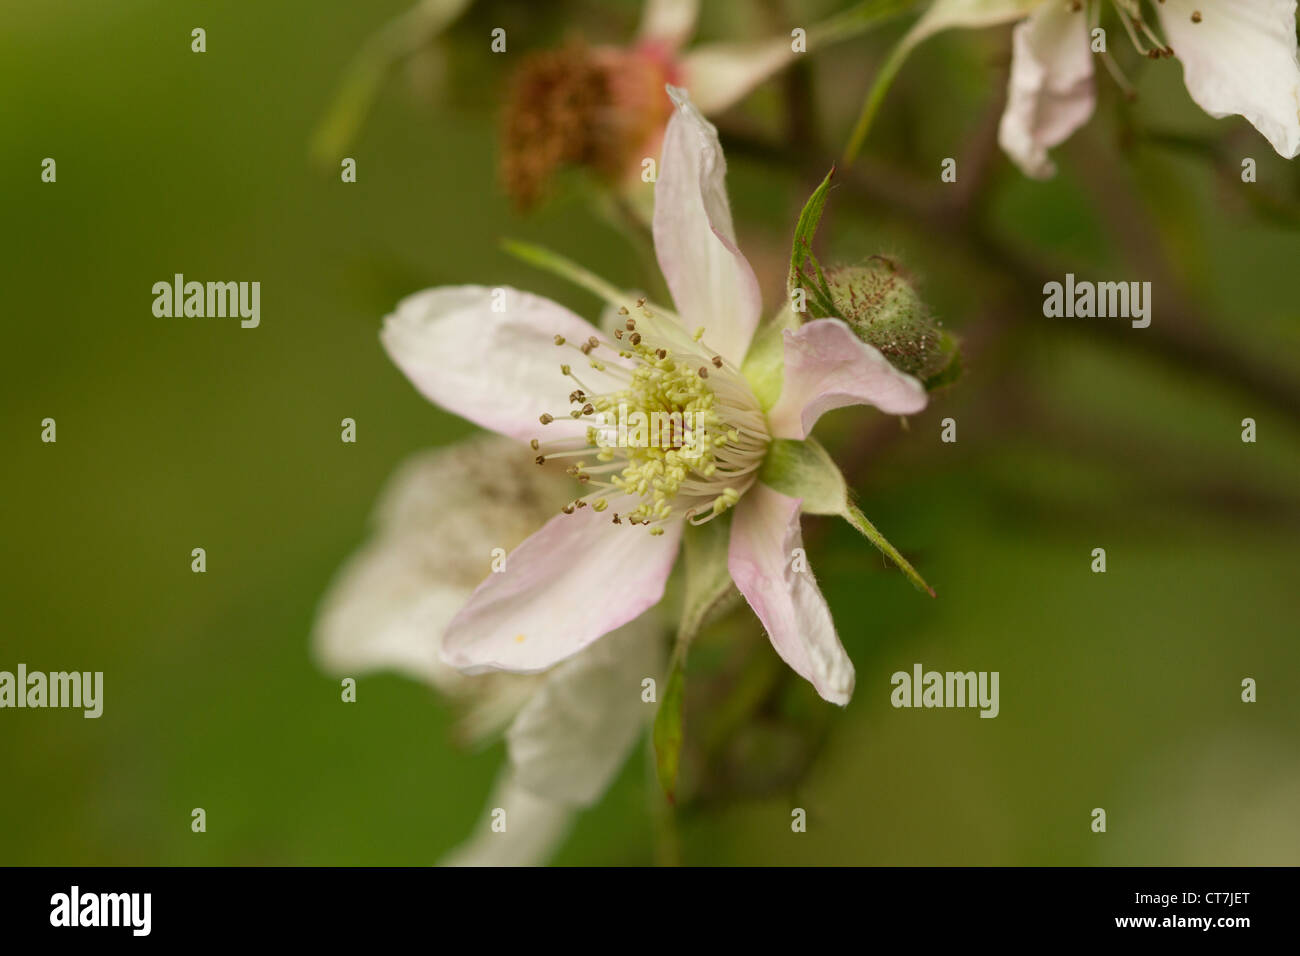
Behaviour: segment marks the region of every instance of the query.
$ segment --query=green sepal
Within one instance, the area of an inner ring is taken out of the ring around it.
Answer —
[[[803,441],[788,439],[773,439],[759,476],[760,481],[785,495],[802,500],[801,510],[808,514],[829,515],[842,515],[848,500],[847,484],[828,452],[812,438]]]
[[[835,311],[822,269],[812,252],[812,246],[824,209],[835,170],[833,166],[806,202],[797,221],[792,246],[791,261],[787,277],[787,290],[788,298],[792,303],[797,289],[804,292],[804,307],[800,312],[810,318],[821,318],[835,315]],[[812,275],[807,275],[806,268],[809,264],[812,268]]]
[[[785,495],[802,500],[801,509],[804,513],[839,516],[845,519],[896,565],[918,589],[934,597],[935,592],[903,556],[852,502],[843,475],[823,447],[814,440],[774,439],[758,480]]]
[[[940,350],[951,355],[950,360],[944,368],[924,380],[923,384],[928,393],[952,385],[960,379],[963,373],[964,369],[958,344],[955,338],[945,332],[941,334]]]
[[[769,411],[779,398],[784,382],[784,331],[798,327],[798,320],[792,309],[787,306],[771,321],[761,326],[752,340],[741,367],[741,371],[764,412]]]

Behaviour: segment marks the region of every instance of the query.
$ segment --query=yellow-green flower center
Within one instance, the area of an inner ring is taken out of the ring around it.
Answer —
[[[570,417],[588,424],[583,435],[551,442],[532,441],[538,465],[557,458],[576,458],[567,471],[592,490],[563,507],[566,514],[587,506],[600,513],[609,509],[609,499],[629,495],[636,503],[610,515],[612,523],[648,526],[651,534],[663,534],[665,522],[680,518],[702,524],[733,506],[755,480],[770,441],[766,419],[752,390],[738,370],[705,344],[703,328],[689,337],[673,322],[648,312],[643,300],[637,303],[638,319],[623,307],[624,327],[614,330],[612,342],[594,336],[578,345],[556,335],[556,345],[576,349],[610,387],[599,393],[588,387],[569,363],[559,368],[577,386],[570,394]],[[557,420],[549,411],[540,416],[542,426]]]

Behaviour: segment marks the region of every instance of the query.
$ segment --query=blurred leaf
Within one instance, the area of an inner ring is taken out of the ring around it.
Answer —
[[[312,159],[321,166],[329,166],[339,161],[359,130],[382,84],[396,65],[436,38],[468,7],[471,0],[423,0],[384,25],[364,43],[348,69],[333,103],[311,138]]]

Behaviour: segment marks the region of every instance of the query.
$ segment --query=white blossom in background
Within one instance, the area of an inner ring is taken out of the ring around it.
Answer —
[[[439,648],[447,625],[491,569],[492,548],[512,549],[551,509],[549,503],[572,486],[564,477],[540,468],[519,468],[519,445],[496,436],[480,436],[412,457],[391,479],[376,506],[371,537],[340,571],[320,606],[313,639],[314,654],[323,670],[341,677],[388,669],[425,682],[456,703],[462,714],[458,731],[468,741],[479,741],[506,727],[508,763],[486,808],[506,810],[506,832],[492,832],[489,819],[444,862],[465,865],[527,865],[545,862],[564,837],[576,811],[597,802],[633,748],[654,708],[641,700],[641,682],[645,677],[662,678],[665,636],[654,617],[646,617],[611,635],[609,641],[543,674],[463,676],[440,661]]]
[[[1293,159],[1300,150],[1300,63],[1297,59],[1296,0],[1150,0],[1145,6],[1155,11],[1156,22],[1146,20],[1140,0],[936,0],[901,41],[881,72],[846,152],[847,159],[856,155],[884,92],[906,56],[924,39],[951,28],[979,28],[1016,21],[1007,103],[999,128],[999,144],[1024,173],[1035,178],[1049,178],[1056,170],[1047,153],[1090,119],[1095,107],[1095,61],[1099,60],[1126,92],[1133,91],[1110,54],[1114,42],[1131,42],[1138,52],[1152,59],[1176,58],[1181,62],[1185,86],[1193,101],[1211,117],[1244,116],[1281,156]],[[1093,35],[1106,8],[1113,14],[1104,49],[1094,49]]]

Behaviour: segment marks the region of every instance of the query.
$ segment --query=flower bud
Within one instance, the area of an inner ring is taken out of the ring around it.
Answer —
[[[924,381],[944,370],[954,359],[956,344],[942,329],[916,292],[903,268],[895,260],[882,256],[872,256],[859,265],[829,268],[824,274],[830,299],[837,313],[863,341],[879,349],[895,367]]]

